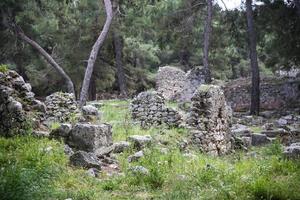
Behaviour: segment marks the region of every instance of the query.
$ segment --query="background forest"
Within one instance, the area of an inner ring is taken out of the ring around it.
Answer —
[[[160,66],[169,65],[179,66],[186,72],[194,66],[202,66],[203,49],[203,36],[206,14],[206,0],[150,0],[128,1],[113,1],[113,8],[114,18],[107,38],[97,57],[89,93],[90,99],[94,99],[97,93],[113,93],[118,94],[121,88],[119,84],[124,84],[125,89],[129,95],[134,94],[154,86],[155,73]],[[29,38],[35,41],[52,56],[71,78],[74,83],[77,96],[79,95],[89,55],[92,47],[102,29],[106,17],[103,1],[79,0],[4,0],[0,1],[1,15],[0,38],[0,63],[15,69],[28,81],[32,84],[34,92],[39,96],[44,96],[58,90],[65,91],[66,87],[63,80],[49,64],[42,58],[38,52],[19,38],[15,32],[5,26],[5,15],[13,16],[15,22]],[[258,0],[253,10],[257,42],[258,60],[261,74],[271,76],[277,69],[295,67],[299,66],[300,58],[300,9],[297,9],[297,1],[292,2],[279,0]],[[233,10],[221,9],[219,4],[213,4],[212,34],[209,58],[213,78],[227,80],[250,75],[250,67],[247,30],[247,22],[244,1],[241,8]],[[116,67],[118,58],[122,69]],[[117,80],[124,76],[123,83]]]

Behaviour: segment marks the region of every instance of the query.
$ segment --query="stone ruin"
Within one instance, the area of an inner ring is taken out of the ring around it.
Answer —
[[[222,155],[228,153],[231,149],[231,137],[229,127],[229,118],[230,114],[225,101],[225,97],[223,91],[219,86],[211,85],[201,85],[197,90],[192,98],[191,110],[187,119],[187,123],[191,129],[192,139],[193,143],[200,147],[201,150],[211,155]]]
[[[75,97],[73,94],[60,92],[56,92],[46,97],[46,99],[45,104],[47,108],[46,115],[47,121],[52,122],[62,122],[69,121],[72,117],[76,117],[80,114]]]
[[[191,101],[192,98],[194,93],[199,87],[200,85],[205,83],[205,71],[200,67],[196,67],[191,70],[187,72],[186,77],[186,83],[183,88],[182,92],[179,94],[178,98],[180,102],[184,102]]]
[[[162,94],[164,98],[168,100],[172,100],[175,99],[179,92],[180,93],[181,93],[184,87],[186,79],[185,72],[180,69],[174,67],[168,66],[164,66],[166,67],[160,67],[158,71],[158,73],[156,77],[156,81],[157,91]]]
[[[15,71],[10,70],[6,72],[0,72],[0,135],[7,136],[11,136],[25,133],[25,132],[29,127],[29,125],[33,125],[33,128],[38,128],[41,122],[44,118],[44,115],[46,108],[44,104],[38,100],[34,98],[34,94],[31,90],[31,85],[25,82],[23,78]],[[33,124],[29,124],[29,118]]]
[[[130,110],[131,110],[132,118],[136,121],[140,123],[141,127],[146,128],[150,126],[157,126],[163,124],[165,124],[171,127],[174,126],[179,126],[181,120],[181,116],[179,114],[175,109],[169,108],[165,106],[165,100],[163,96],[157,92],[155,91],[146,91],[148,92],[143,92],[136,96],[131,103]]]
[[[165,67],[160,67],[156,79],[156,87],[157,91],[161,93],[164,98],[168,100],[176,100],[181,102],[185,102],[190,101],[194,93],[201,84],[205,83],[205,71],[200,67],[196,67],[186,73],[180,69],[173,67],[167,66]]]
[[[284,78],[266,77],[261,79],[260,92],[260,110],[270,110],[272,111],[277,110],[277,111],[289,109],[299,109],[300,105],[300,78]],[[235,112],[244,112],[249,110],[251,102],[251,78],[241,78],[227,83],[224,87],[225,96],[227,101]]]

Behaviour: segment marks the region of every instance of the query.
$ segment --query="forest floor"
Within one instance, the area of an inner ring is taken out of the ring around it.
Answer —
[[[237,151],[233,154],[221,157],[211,157],[201,153],[192,147],[187,147],[184,153],[180,147],[185,141],[188,134],[188,130],[176,128],[170,129],[162,127],[144,130],[132,123],[128,109],[129,101],[103,101],[104,106],[100,109],[103,114],[102,120],[113,125],[113,142],[126,140],[129,135],[151,135],[155,141],[166,141],[162,143],[154,142],[144,150],[144,157],[135,162],[128,163],[127,157],[135,152],[133,148],[116,156],[120,166],[120,173],[110,176],[102,172],[98,179],[87,175],[86,170],[71,167],[68,163],[68,159],[64,152],[64,144],[54,140],[36,138],[28,136],[6,139],[0,137],[0,199],[21,200],[50,199],[88,200],[111,199],[175,199],[181,200],[192,199],[209,199],[213,200],[220,199],[235,199],[239,200],[248,199],[272,199],[276,200],[293,199],[300,199],[300,162],[287,160],[282,157],[282,148],[278,141],[267,146],[251,149],[247,152],[243,151]],[[135,166],[142,166],[149,170],[149,174],[140,174],[134,173],[129,169]]]

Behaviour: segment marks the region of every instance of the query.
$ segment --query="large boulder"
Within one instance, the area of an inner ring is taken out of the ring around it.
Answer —
[[[112,145],[112,129],[111,125],[107,124],[91,125],[93,124],[85,124],[77,123],[73,128],[66,142],[72,147],[81,150],[89,152],[95,152],[95,151],[104,147],[107,147]]]
[[[231,148],[231,136],[229,128],[229,118],[227,106],[225,101],[225,97],[223,91],[219,86],[211,85],[201,85],[195,93],[192,100],[191,110],[187,119],[187,122],[191,130],[192,140],[201,150],[209,154],[214,155],[221,155],[225,154],[229,152]]]

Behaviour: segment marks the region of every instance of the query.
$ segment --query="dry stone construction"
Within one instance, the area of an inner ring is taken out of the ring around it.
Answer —
[[[178,112],[174,109],[166,107],[165,104],[165,100],[163,96],[157,92],[155,91],[146,91],[148,92],[143,92],[136,96],[131,103],[131,107],[130,108],[132,116],[132,118],[136,121],[140,123],[141,127],[148,128],[146,127],[161,125],[161,124],[165,124],[169,126],[178,126],[180,123],[181,117]]]
[[[180,69],[175,67],[166,66],[164,67],[160,67],[156,79],[156,85],[157,91],[161,93],[163,97],[167,100],[177,100],[183,102],[190,101],[194,93],[201,84],[205,83],[205,71],[200,67],[195,67],[191,70],[186,73]]]
[[[229,152],[231,148],[231,138],[229,130],[229,115],[226,103],[224,94],[222,90],[219,86],[211,85],[201,85],[195,93],[192,99],[192,103],[191,110],[188,117],[187,122],[191,129],[192,140],[202,151],[207,153],[211,155],[221,155],[225,154]]]
[[[36,128],[39,127],[44,115],[46,108],[44,104],[38,100],[34,98],[34,94],[31,90],[31,85],[25,82],[23,78],[15,71],[10,70],[6,72],[0,72],[0,135],[7,136],[11,136],[20,134],[24,133],[24,130],[30,128],[27,126],[32,125]]]

